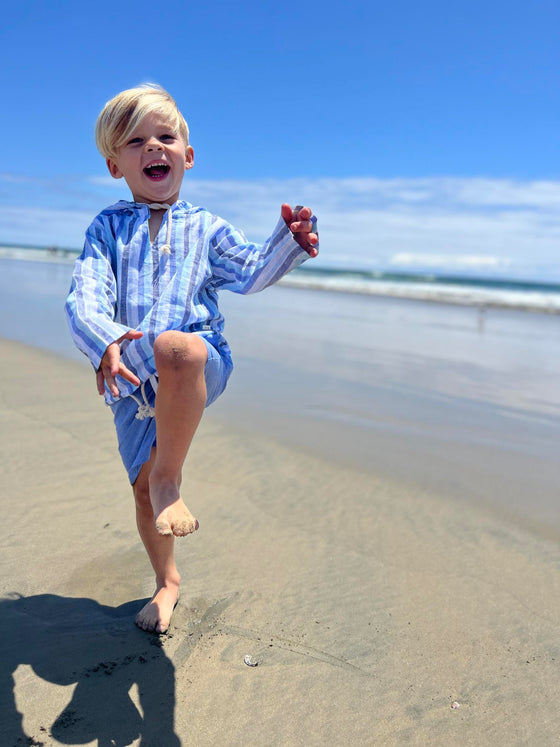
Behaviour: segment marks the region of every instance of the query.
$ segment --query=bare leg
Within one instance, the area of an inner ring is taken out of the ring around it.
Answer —
[[[143,607],[136,617],[136,624],[144,630],[162,633],[167,631],[173,611],[178,598],[180,579],[174,560],[174,536],[161,536],[156,530],[149,490],[149,476],[156,455],[153,448],[150,460],[144,464],[134,485],[133,489],[136,505],[136,518],[139,533],[147,552],[156,576],[156,589],[151,601]]]
[[[204,410],[207,397],[204,370],[207,359],[206,344],[196,335],[170,330],[159,335],[154,344],[154,354],[159,381],[155,407],[157,447],[155,459],[149,477],[149,490],[156,529],[160,535],[184,536],[198,529],[198,523],[187,508],[180,496],[181,474],[183,463]]]

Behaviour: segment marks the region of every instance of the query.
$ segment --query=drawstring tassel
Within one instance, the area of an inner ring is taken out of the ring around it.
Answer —
[[[142,420],[149,418],[155,417],[155,409],[149,405],[146,397],[145,390],[145,386],[146,382],[143,382],[140,389],[143,402],[138,399],[138,398],[131,394],[131,398],[138,404],[138,411],[135,416],[135,419]],[[150,381],[155,377],[150,377]]]

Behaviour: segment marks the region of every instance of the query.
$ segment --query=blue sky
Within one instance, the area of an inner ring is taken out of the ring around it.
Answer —
[[[0,35],[4,113],[0,120],[5,157],[0,173],[0,243],[51,243],[79,247],[85,226],[102,207],[127,194],[124,186],[110,179],[92,141],[95,118],[106,100],[122,89],[144,81],[157,81],[174,95],[189,122],[196,167],[186,176],[182,197],[204,205],[245,229],[251,238],[262,239],[273,226],[282,200],[311,204],[320,219],[322,249],[320,262],[362,265],[437,265],[499,267],[526,273],[538,263],[541,273],[558,273],[560,185],[560,4],[555,0],[488,0],[360,2],[302,2],[294,6],[263,2],[160,5],[146,2],[49,3],[21,1],[4,15]]]

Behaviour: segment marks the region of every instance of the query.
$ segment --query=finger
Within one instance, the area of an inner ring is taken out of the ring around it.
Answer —
[[[100,396],[104,394],[104,385],[105,381],[103,373],[100,369],[96,373],[96,380],[97,390]]]
[[[294,209],[294,220],[302,220],[306,221],[311,219],[312,214],[312,210],[308,207],[300,206],[296,206]]]
[[[292,208],[288,203],[284,203],[281,207],[281,215],[285,222],[289,225],[294,218]]]
[[[107,366],[103,366],[102,371],[106,384],[110,391],[113,396],[118,397],[119,395],[119,391],[116,382],[115,377]]]
[[[310,233],[313,229],[313,225],[311,221],[307,220],[302,220],[290,224],[290,230],[294,233],[302,232],[306,233]]]
[[[294,236],[301,247],[312,257],[316,257],[319,253],[318,246],[319,238],[317,234],[313,233],[305,234],[307,233],[300,233]]]
[[[141,383],[138,377],[123,364],[121,362],[118,374],[123,378],[128,381],[138,386]]]
[[[106,349],[101,361],[100,369],[109,369],[113,376],[117,375],[120,358],[120,349],[118,343],[111,343]]]
[[[319,239],[318,235],[314,233],[309,233],[306,238],[309,243],[314,246],[318,243]]]
[[[117,344],[108,348],[107,355],[108,360],[107,361],[111,373],[113,377],[119,373],[120,359],[120,350]]]
[[[317,234],[311,233],[307,234],[301,232],[293,235],[294,240],[298,243],[301,248],[308,253],[312,257],[316,257],[319,252],[317,245],[319,240]]]
[[[142,331],[138,330],[130,330],[121,337],[117,342],[119,342],[125,340],[125,339],[130,340],[140,339],[143,335],[144,333]]]
[[[311,244],[306,247],[304,247],[304,250],[308,253],[311,258],[315,258],[318,254],[319,252],[317,248]]]

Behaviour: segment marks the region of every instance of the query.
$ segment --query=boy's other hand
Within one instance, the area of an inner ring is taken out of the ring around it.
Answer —
[[[310,208],[306,207],[296,206],[293,210],[289,204],[283,203],[281,210],[282,216],[291,231],[292,231],[294,240],[312,257],[316,257],[318,253],[316,246],[318,242],[318,235],[314,230],[316,226],[316,221]]]
[[[119,393],[115,378],[118,375],[130,382],[139,386],[141,382],[136,375],[131,372],[120,360],[120,343],[126,339],[130,340],[139,339],[143,336],[143,332],[135,330],[130,330],[114,342],[108,346],[101,360],[100,366],[96,373],[97,389],[100,395],[104,394],[106,382],[110,392],[113,396],[118,397]]]

